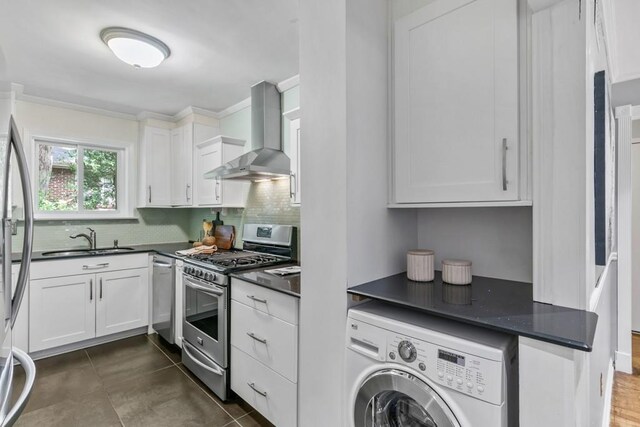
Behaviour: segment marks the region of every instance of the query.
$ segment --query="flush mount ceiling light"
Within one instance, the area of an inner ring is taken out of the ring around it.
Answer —
[[[120,60],[137,68],[152,68],[157,66],[170,56],[171,52],[168,46],[158,39],[144,33],[131,29],[120,27],[110,27],[102,30],[100,36],[103,41]]]

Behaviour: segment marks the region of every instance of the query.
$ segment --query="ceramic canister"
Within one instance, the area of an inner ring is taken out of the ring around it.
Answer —
[[[456,285],[466,285],[472,283],[472,274],[471,269],[472,265],[471,261],[450,259],[442,261],[442,278],[445,283]]]
[[[426,282],[434,280],[434,262],[435,254],[433,250],[423,249],[415,249],[407,252],[407,277],[413,281]]]

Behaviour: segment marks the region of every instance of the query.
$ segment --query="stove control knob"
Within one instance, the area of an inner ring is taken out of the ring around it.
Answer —
[[[203,275],[203,271],[201,270],[197,270],[196,273],[197,277],[202,277]]]
[[[188,274],[191,274],[192,268],[187,266],[187,267],[184,268],[184,272]]]
[[[404,340],[399,343],[398,348],[398,352],[401,358],[406,362],[410,363],[416,360],[417,354],[416,348],[410,341]]]
[[[214,276],[210,273],[206,273],[205,275],[205,279],[208,281],[212,281],[214,280]]]

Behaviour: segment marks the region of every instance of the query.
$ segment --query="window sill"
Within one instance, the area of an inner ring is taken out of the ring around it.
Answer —
[[[91,221],[114,220],[129,220],[140,219],[136,216],[131,214],[118,214],[106,215],[94,214],[90,215],[82,214],[71,214],[67,215],[53,214],[48,214],[36,213],[34,216],[34,221]]]

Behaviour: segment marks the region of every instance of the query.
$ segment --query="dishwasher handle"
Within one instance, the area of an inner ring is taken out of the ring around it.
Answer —
[[[174,266],[170,263],[168,263],[161,261],[155,261],[154,259],[153,263],[153,267],[164,268],[171,268]]]

